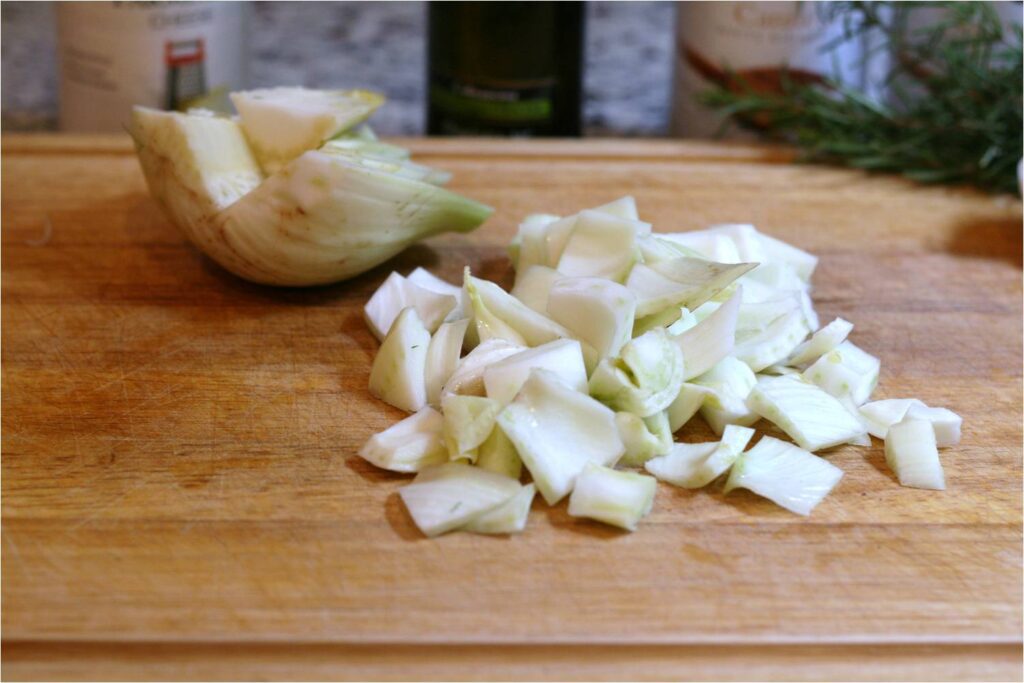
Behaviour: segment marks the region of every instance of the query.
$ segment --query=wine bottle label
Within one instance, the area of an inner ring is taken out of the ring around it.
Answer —
[[[449,134],[476,134],[492,132],[499,128],[503,134],[529,134],[534,127],[547,123],[552,118],[555,85],[553,81],[545,84],[532,84],[527,87],[492,86],[466,83],[453,78],[435,75],[430,86],[430,105],[441,114],[440,131]]]
[[[133,104],[163,109],[183,109],[196,106],[228,110],[227,91],[246,87],[247,58],[245,28],[247,8],[244,2],[94,2],[86,3],[57,3],[60,64],[60,128],[69,131],[121,132],[129,120]]]
[[[828,18],[822,11],[821,2],[781,2],[683,2],[679,4],[675,74],[675,90],[672,127],[673,133],[686,137],[711,137],[721,128],[724,116],[700,103],[700,94],[716,86],[736,90],[751,89],[758,92],[780,92],[785,80],[795,83],[820,82],[838,70],[838,76],[854,85],[861,86],[860,59],[863,50],[857,41],[849,41],[827,50],[823,49],[842,35],[842,20]],[[733,128],[730,137],[751,137]]]

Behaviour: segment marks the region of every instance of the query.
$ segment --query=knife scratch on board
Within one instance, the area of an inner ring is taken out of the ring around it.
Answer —
[[[49,214],[45,214],[42,225],[43,229],[41,237],[35,239],[25,240],[25,245],[33,247],[42,247],[49,243],[53,234],[53,225]]]

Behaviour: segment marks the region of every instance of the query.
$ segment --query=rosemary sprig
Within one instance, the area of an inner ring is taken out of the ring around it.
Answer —
[[[879,58],[884,51],[892,61],[885,83],[887,95],[881,102],[832,78],[819,85],[783,79],[781,92],[758,92],[734,75],[731,88],[718,86],[702,94],[703,102],[724,112],[730,121],[798,145],[804,160],[837,163],[873,171],[897,173],[922,183],[968,183],[990,191],[1019,192],[1015,169],[1022,156],[1022,43],[1020,26],[1005,32],[998,16],[987,2],[902,3],[898,2],[837,2],[827,11],[843,20],[844,32],[838,42],[859,39],[871,32],[882,37],[864,60]],[[909,30],[907,13],[925,6],[944,8],[941,19],[923,29]]]

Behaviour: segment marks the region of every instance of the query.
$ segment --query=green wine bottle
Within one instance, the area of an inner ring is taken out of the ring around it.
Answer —
[[[443,135],[571,136],[580,135],[581,86],[584,2],[431,2],[429,6],[429,44],[428,133]]]

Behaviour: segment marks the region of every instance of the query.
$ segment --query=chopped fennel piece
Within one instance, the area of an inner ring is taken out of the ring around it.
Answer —
[[[759,302],[743,303],[740,307],[737,320],[737,339],[742,341],[751,337],[755,333],[762,331],[780,317],[801,309],[798,292],[784,292],[779,297]]]
[[[666,455],[645,462],[645,469],[658,479],[679,487],[691,489],[704,487],[726,472],[738,458],[755,433],[753,429],[735,425],[728,425],[724,431],[720,442],[707,444],[674,444],[671,451]]]
[[[743,260],[735,241],[728,235],[717,232],[711,229],[685,232],[661,234],[661,237],[696,252],[700,257],[721,263],[738,263]]]
[[[462,348],[466,331],[470,321],[465,319],[443,323],[432,336],[428,347],[425,365],[425,383],[427,402],[431,405],[439,405],[443,388],[454,372],[459,363]]]
[[[662,238],[655,234],[641,236],[637,240],[637,246],[639,253],[639,263],[649,264],[683,256],[694,255],[690,251],[681,246]]]
[[[693,257],[701,257],[696,252],[681,245],[666,239],[658,235],[652,234],[639,237],[637,243],[643,263],[650,265],[656,263],[673,259],[684,256]]]
[[[735,358],[730,356],[722,359],[707,372],[692,380],[694,384],[716,390],[724,389],[745,400],[750,391],[756,384],[757,378],[747,365]]]
[[[713,313],[733,296],[742,286],[742,277],[721,290],[710,299],[691,311],[699,323]]]
[[[514,444],[510,441],[501,428],[496,426],[488,437],[478,448],[476,465],[480,468],[518,480],[522,472],[522,462],[517,453]]]
[[[701,322],[717,310],[735,295],[736,291],[741,288],[741,281],[736,281],[719,291],[717,294],[707,301],[693,309],[691,312],[697,323]]]
[[[553,268],[557,267],[566,246],[575,228],[578,215],[572,215],[557,220],[546,227],[543,236],[544,260],[542,264]]]
[[[444,437],[451,460],[468,459],[474,463],[477,459],[477,449],[488,437],[494,429],[496,417],[502,408],[501,404],[490,398],[463,395],[449,394],[443,398],[441,406],[444,419]]]
[[[697,322],[700,323],[720,308],[731,299],[740,288],[739,284],[734,284],[724,289],[713,299],[701,305],[692,311],[693,315]],[[720,296],[722,297],[720,301],[716,298]]]
[[[728,425],[748,426],[757,423],[761,418],[758,414],[747,407],[744,401],[728,391],[712,390],[710,395],[704,401],[700,409],[700,414],[715,434],[721,436]]]
[[[492,510],[506,502],[520,491],[521,485],[515,480],[462,463],[451,462],[423,469],[410,484],[399,489],[399,494],[418,528],[429,538],[464,526],[479,515]]]
[[[693,288],[694,292],[684,300],[683,304],[694,311],[704,303],[711,300],[743,276],[757,267],[758,263],[743,263],[733,264],[719,263],[691,257],[682,257],[660,262],[650,265],[654,271],[680,284]]]
[[[650,316],[669,308],[674,309],[679,308],[689,291],[685,287],[654,270],[650,267],[642,263],[637,263],[631,269],[624,285],[633,293],[637,300],[637,316],[641,318]]]
[[[736,488],[745,488],[797,514],[807,516],[835,486],[844,475],[841,470],[825,460],[792,444],[765,435],[754,447],[741,455],[733,465],[724,489],[726,493]]]
[[[866,402],[877,385],[880,368],[879,359],[867,353],[849,341],[845,341],[839,346],[822,356],[802,374],[805,379],[816,384],[848,406],[857,407]]]
[[[459,300],[456,296],[441,293],[421,286],[393,272],[371,297],[364,308],[364,317],[374,335],[380,340],[384,338],[401,310],[410,306],[415,307],[418,315],[428,331],[433,332],[457,305]]]
[[[638,522],[652,510],[657,485],[656,478],[631,472],[619,471],[589,462],[578,477],[569,502],[568,514],[575,517],[586,517],[631,531],[635,530]]]
[[[722,435],[728,425],[748,426],[757,422],[761,417],[747,405],[747,399],[757,382],[755,375],[744,363],[732,357],[726,357],[706,373],[692,380],[694,384],[707,388],[712,393],[705,397],[700,409],[701,415],[716,434]]]
[[[377,467],[397,472],[417,472],[425,467],[442,463],[448,460],[448,453],[443,440],[444,420],[440,413],[429,407],[425,407],[420,410],[370,438],[359,452],[361,457]]]
[[[714,251],[727,252],[730,245],[735,254],[735,260],[782,263],[793,268],[803,282],[809,282],[819,259],[815,256],[767,235],[751,225],[717,225],[706,230],[698,230],[691,232],[680,232],[673,234],[672,238],[685,245],[690,246],[706,257],[721,261],[727,260],[714,255]]]
[[[431,332],[436,331],[442,322],[450,318],[451,313],[459,306],[459,297],[447,294],[442,294],[427,288],[422,287],[407,279],[404,284],[410,304],[414,306],[424,325]]]
[[[871,439],[868,433],[863,433],[851,439],[847,443],[853,445],[864,447],[871,447]]]
[[[695,327],[701,321],[697,319],[695,314],[685,307],[681,307],[678,319],[667,327],[666,331],[673,336],[677,336]]]
[[[756,261],[763,263],[780,263],[788,266],[805,282],[809,281],[818,261],[817,257],[758,231],[751,225],[722,225],[699,231],[667,234],[664,237],[695,250],[703,257],[721,262]]]
[[[723,224],[712,226],[704,230],[669,234],[666,237],[692,248],[704,257],[722,262],[735,263],[743,261],[763,263],[768,259],[762,245],[760,233],[750,224]],[[720,259],[716,254],[729,257]]]
[[[714,311],[719,306],[730,298],[743,283],[745,278],[741,277],[719,291],[706,302],[693,310],[695,316],[700,312],[699,321]]]
[[[625,447],[625,454],[618,463],[622,465],[638,467],[651,458],[666,453],[672,444],[672,434],[669,429],[667,414],[662,411],[648,418],[641,418],[632,413],[618,412],[615,417],[620,436]]]
[[[885,439],[889,429],[892,425],[902,421],[913,404],[918,403],[917,399],[885,399],[863,404],[859,409],[859,415],[870,434],[880,439]]]
[[[561,218],[553,215],[540,214],[529,216],[520,226],[519,231],[510,251],[517,274],[517,282],[522,272],[532,265],[540,265],[554,268],[558,265],[562,255],[575,229],[579,214]],[[632,220],[638,235],[650,234],[650,225],[629,216],[631,212],[635,213],[635,204],[630,197],[625,197],[592,210],[608,216]]]
[[[733,355],[746,363],[755,372],[784,361],[798,344],[811,332],[801,310],[794,310],[778,318],[762,331],[749,338],[737,343],[733,351]]]
[[[706,372],[732,353],[734,348],[735,330],[738,312],[744,293],[742,289],[737,289],[733,296],[710,315],[692,328],[674,337],[675,342],[682,352],[685,361],[684,378],[687,381]]]
[[[553,214],[537,213],[539,214],[531,214],[526,217],[523,222],[523,225],[542,225],[546,226],[551,224],[560,219],[560,216]]]
[[[818,316],[813,307],[813,303],[808,292],[805,291],[800,293],[801,309],[806,323],[810,332],[817,331],[820,327],[820,321]]]
[[[740,259],[746,261],[754,261],[762,263],[768,260],[765,252],[762,240],[762,235],[752,224],[723,224],[710,227],[708,232],[729,237],[736,246]]]
[[[364,306],[364,318],[371,331],[378,340],[383,340],[401,311],[411,305],[408,301],[405,286],[405,278],[397,272],[392,272],[375,292]]]
[[[564,277],[561,273],[551,268],[541,265],[533,265],[517,274],[516,282],[510,294],[536,312],[546,315],[549,295],[551,288],[556,281]]]
[[[697,258],[680,257],[672,260],[659,262],[651,265],[637,264],[629,274],[626,285],[638,298],[637,316],[653,315],[666,308],[683,306],[694,309],[710,299],[757,264],[725,264],[712,262]]]
[[[593,210],[611,215],[617,217],[637,222],[646,227],[644,233],[639,227],[637,234],[650,234],[651,230],[650,224],[642,223],[639,219],[636,203],[634,197],[627,195],[608,203],[593,209]]]
[[[914,488],[938,490],[945,490],[944,472],[939,459],[934,429],[928,420],[916,419],[909,416],[900,422],[891,426],[885,439],[885,453],[887,463],[896,475],[901,485]]]
[[[806,292],[809,288],[808,283],[801,279],[793,268],[783,262],[763,262],[746,276],[748,280],[754,280],[780,292]]]
[[[680,482],[689,481],[701,463],[708,459],[719,446],[719,442],[704,442],[702,443],[673,443],[668,453],[648,460],[643,465],[644,469],[659,480],[677,486],[681,486]]]
[[[520,490],[505,502],[490,511],[482,513],[472,519],[462,528],[466,531],[482,534],[510,534],[522,532],[525,528],[533,499],[535,495],[535,485],[531,484],[521,486]]]
[[[702,486],[710,483],[726,472],[741,454],[755,434],[753,429],[738,425],[727,425],[722,434],[720,442],[713,453],[703,462],[691,481],[695,485]]]
[[[801,279],[791,266],[780,262],[765,262],[742,278],[741,282],[747,284],[750,290],[750,303],[760,303],[778,299],[782,296],[792,299],[801,309],[810,331],[817,330],[820,325],[809,294],[810,285]]]
[[[809,253],[763,233],[758,233],[763,252],[769,262],[783,263],[791,267],[798,276],[805,282],[809,282],[818,262],[818,258]]]
[[[481,280],[470,275],[467,267],[465,279],[465,287],[472,303],[476,328],[481,341],[492,338],[501,338],[526,346],[536,346],[561,338],[570,338],[574,336],[566,328],[547,317],[530,308],[492,282]]]
[[[407,276],[406,280],[422,288],[439,294],[452,296],[456,298],[457,304],[447,316],[444,321],[463,319],[469,315],[470,307],[464,288],[452,284],[438,277],[421,267],[417,267]]]
[[[593,348],[599,358],[615,356],[631,337],[636,307],[635,297],[629,290],[619,284],[598,278],[564,278],[555,282],[550,290],[546,312],[553,320],[567,328],[575,337]]]
[[[652,329],[663,327],[669,334],[677,336],[691,329],[721,307],[721,303],[713,301],[707,301],[692,312],[685,307],[673,307],[664,309],[658,313],[646,316],[635,321],[633,329],[633,337],[639,336]],[[730,286],[723,290],[720,294],[728,292],[726,300],[732,296],[736,290]]]
[[[632,337],[637,337],[654,329],[666,329],[666,331],[677,322],[681,319],[683,314],[686,309],[681,307],[672,307],[661,310],[660,312],[635,319],[632,332]]]
[[[472,325],[477,336],[478,343],[496,339],[504,340],[510,343],[522,346],[529,346],[525,339],[514,327],[492,312],[480,296],[479,289],[480,284],[496,286],[491,283],[469,277],[467,268],[465,287],[472,309]]]
[[[911,405],[906,415],[906,418],[924,420],[930,422],[934,430],[937,447],[941,448],[955,445],[959,443],[961,436],[962,417],[945,408],[937,408],[929,407],[919,401]]]
[[[648,431],[660,441],[662,450],[667,450],[673,441],[673,433],[671,429],[667,409],[644,418],[643,419]]]
[[[421,267],[416,267],[405,279],[423,288],[442,294],[446,294],[458,297],[463,291],[461,287],[450,283],[440,278]]]
[[[693,383],[683,383],[678,395],[666,410],[669,420],[670,431],[674,433],[687,423],[698,411],[706,398],[714,393],[711,389]]]
[[[815,385],[793,376],[773,377],[762,377],[748,396],[747,403],[752,410],[775,424],[794,440],[802,448],[812,452],[845,443],[867,431],[858,418],[853,415],[835,398]]]
[[[531,371],[536,368],[543,368],[557,375],[566,385],[587,394],[587,374],[580,342],[573,339],[560,339],[533,348],[527,349],[497,362],[487,367],[484,372],[484,383],[487,396],[503,405],[507,404],[513,399],[529,376]]]
[[[498,424],[511,441],[547,503],[553,505],[571,491],[579,474],[588,462],[612,466],[626,451],[616,428],[614,412],[594,399],[567,386],[547,370],[539,369],[533,371],[515,399],[498,416]]]
[[[853,324],[841,318],[836,318],[826,326],[818,330],[806,341],[796,348],[786,363],[793,366],[800,366],[812,363],[843,343],[853,329]]]
[[[762,283],[755,279],[750,278],[749,274],[741,278],[734,285],[741,286],[745,287],[744,303],[759,303],[777,298],[780,295],[778,291]]]
[[[631,412],[641,417],[647,417],[667,408],[677,396],[683,383],[684,371],[684,359],[680,349],[663,329],[654,329],[630,341],[622,349],[618,357],[602,360],[590,378],[589,389],[592,396],[619,411]]]
[[[229,97],[239,114],[239,120],[250,146],[264,171],[269,174],[275,172],[305,151],[316,149],[326,140],[365,121],[384,101],[383,95],[361,90],[313,90],[297,87],[279,87],[229,93]]]
[[[485,371],[490,365],[525,349],[522,345],[514,344],[502,339],[490,339],[480,344],[458,362],[454,371],[446,382],[441,392],[442,396],[449,393],[484,396],[485,392],[483,377]]]
[[[419,319],[414,308],[409,307],[402,310],[384,340],[375,357],[370,371],[369,388],[371,394],[398,408],[411,412],[415,412],[426,406],[425,366],[430,334]]]
[[[639,256],[636,242],[637,234],[643,230],[650,233],[650,225],[614,216],[598,211],[582,211],[577,215],[575,225],[557,264],[557,270],[569,277],[598,277],[622,283]]]
[[[858,411],[870,434],[884,440],[891,426],[901,421],[905,418],[925,420],[931,423],[935,432],[937,447],[942,448],[959,444],[962,419],[955,413],[944,408],[931,408],[917,399],[885,399],[864,404]]]
[[[558,216],[547,214],[534,214],[526,217],[520,225],[516,236],[509,245],[509,255],[516,272],[517,280],[521,273],[533,265],[547,265],[546,248],[545,238],[548,226],[559,220]]]
[[[524,224],[532,224],[549,225],[560,219],[561,217],[554,214],[539,213],[537,214],[529,214],[524,220]]]

